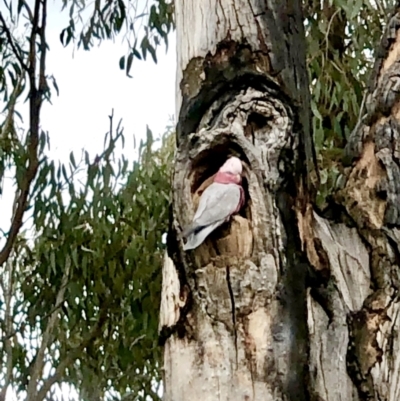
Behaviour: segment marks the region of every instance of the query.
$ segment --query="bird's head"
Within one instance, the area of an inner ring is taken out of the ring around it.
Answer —
[[[242,163],[240,159],[236,157],[233,156],[226,161],[219,170],[218,173],[218,179],[216,180],[219,180],[221,175],[227,177],[222,180],[229,182],[240,184],[242,180],[241,176],[242,172]]]
[[[220,169],[219,171],[223,173],[229,173],[235,175],[241,175],[242,173],[242,163],[240,159],[234,156],[233,156],[226,161]]]

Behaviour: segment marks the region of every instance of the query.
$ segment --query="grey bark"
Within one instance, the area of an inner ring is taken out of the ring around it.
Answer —
[[[356,127],[346,150],[348,167],[339,184],[332,209],[323,215],[316,212],[313,203],[317,178],[309,121],[309,99],[300,1],[246,1],[180,0],[175,3],[178,38],[177,106],[179,118],[177,130],[177,149],[173,189],[173,208],[163,280],[160,332],[164,342],[164,399],[169,401],[204,400],[327,400],[399,400],[400,396],[399,309],[399,290],[400,232],[398,228],[400,184],[398,74],[400,59],[400,18],[396,10],[383,37],[367,102],[367,113]],[[196,250],[184,253],[181,230],[190,222],[202,191],[211,183],[213,175],[231,153],[245,162],[246,205],[242,213],[216,231]]]

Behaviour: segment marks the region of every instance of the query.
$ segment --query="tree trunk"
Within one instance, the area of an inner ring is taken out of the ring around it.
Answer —
[[[164,345],[164,399],[168,401],[305,400],[400,400],[400,328],[399,313],[400,211],[400,172],[398,78],[400,59],[400,15],[394,14],[384,35],[367,102],[367,114],[353,132],[346,151],[349,167],[339,181],[334,203],[323,214],[316,212],[313,204],[317,179],[310,127],[309,94],[305,57],[305,42],[300,1],[175,0],[178,55],[177,90],[177,149],[173,189],[172,218],[164,267],[160,330]],[[202,191],[211,183],[212,177],[228,156],[234,154],[245,163],[246,204],[241,213],[212,234],[199,248],[185,253],[182,249],[181,230],[190,222]]]

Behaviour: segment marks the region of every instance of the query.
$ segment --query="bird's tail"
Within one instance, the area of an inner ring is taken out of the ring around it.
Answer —
[[[182,233],[182,237],[187,238],[192,234],[201,230],[204,227],[199,226],[195,223],[192,223],[184,229]]]
[[[185,251],[197,248],[201,243],[203,243],[207,236],[214,230],[224,222],[224,220],[218,221],[210,225],[206,226],[198,227],[199,226],[193,227],[189,227],[183,232],[188,234],[184,236],[187,238],[187,241],[183,248]]]

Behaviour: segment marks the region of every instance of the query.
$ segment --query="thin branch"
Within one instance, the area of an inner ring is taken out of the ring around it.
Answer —
[[[365,105],[368,93],[368,90],[365,90],[362,101],[359,111],[358,121],[362,122],[364,118],[364,113]]]
[[[81,344],[68,352],[66,357],[60,363],[57,367],[55,374],[48,378],[44,383],[42,387],[39,391],[36,398],[31,401],[42,401],[52,386],[54,384],[59,381],[64,373],[66,368],[72,364],[79,356],[82,352],[95,338],[101,334],[102,328],[106,320],[107,316],[108,307],[110,302],[111,295],[109,295],[109,299],[102,306],[99,317],[97,321]]]
[[[39,349],[35,357],[35,361],[30,372],[30,379],[27,391],[27,400],[36,399],[34,398],[30,398],[35,396],[37,391],[36,388],[43,371],[45,352],[51,341],[53,331],[56,325],[58,318],[58,309],[55,309],[50,316],[45,330],[42,337],[42,341]],[[69,255],[67,255],[65,263],[65,270],[62,279],[61,285],[56,297],[56,305],[62,304],[64,300],[66,288],[68,283],[71,267],[71,259]]]
[[[385,10],[385,8],[382,3],[381,0],[375,0],[375,2],[381,14],[381,18],[385,19],[387,18],[387,14]]]
[[[15,132],[13,121],[14,114],[16,102],[17,102],[18,98],[22,91],[22,83],[24,79],[24,74],[20,74],[18,78],[17,82],[11,93],[9,100],[7,104],[7,115],[3,125],[0,132],[0,138],[6,139],[8,133],[13,133],[11,140],[19,142]]]
[[[40,99],[42,99],[43,94],[48,88],[45,75],[45,67],[47,47],[46,40],[46,36],[45,34],[47,14],[46,15],[47,4],[47,0],[42,0],[43,2],[42,17],[40,29],[40,54],[39,77],[39,86],[38,90],[39,90]]]
[[[326,42],[326,59],[328,59],[329,35],[331,27],[333,20],[336,16],[341,10],[339,7],[333,14],[330,19],[328,25],[324,39],[322,43],[325,42]]]
[[[22,332],[25,328],[26,327],[26,323],[22,323],[18,328],[11,331],[6,335],[0,338],[0,342],[2,342],[8,339],[13,337],[17,334]],[[59,304],[55,305],[50,312],[43,316],[39,319],[39,323],[47,319],[53,313],[61,308],[64,302],[64,301]],[[1,281],[0,279],[0,283],[1,285]]]
[[[45,66],[46,45],[45,40],[45,25],[39,26],[40,6],[42,3],[42,24],[46,23],[47,0],[36,0],[32,24],[30,39],[29,63],[28,70],[30,85],[30,91],[29,95],[30,101],[30,130],[27,149],[28,159],[28,165],[21,185],[18,189],[18,198],[9,233],[5,244],[0,253],[0,267],[6,262],[12,250],[14,243],[23,223],[23,216],[27,207],[28,198],[31,185],[36,176],[39,162],[37,153],[39,140],[39,131],[40,111],[43,99],[44,86]],[[39,80],[39,90],[36,86],[36,38],[38,34],[40,38],[41,50]]]
[[[90,39],[92,35],[94,29],[95,23],[95,18],[97,13],[100,13],[100,0],[95,0],[94,5],[94,9],[92,17],[91,16],[88,30],[82,39],[83,39],[84,48],[86,49],[90,46],[87,45],[90,43]]]
[[[15,44],[10,31],[3,16],[3,12],[0,12],[0,22],[2,23],[2,27],[7,36],[7,40],[11,47],[14,54],[21,66],[25,71],[28,71],[28,67],[25,63],[18,50]]]
[[[25,0],[20,0],[25,8],[28,14],[29,19],[32,23],[33,19],[33,15],[31,10],[29,6]]]
[[[3,384],[0,394],[0,401],[5,401],[6,399],[8,388],[10,384],[12,379],[13,361],[13,349],[11,341],[11,337],[8,335],[13,331],[12,329],[13,321],[11,313],[11,301],[13,292],[14,282],[14,267],[11,263],[8,269],[8,285],[5,294],[5,300],[6,304],[5,313],[5,331],[7,338],[4,342],[6,354],[6,371],[5,378]]]
[[[35,44],[37,35],[39,30],[39,20],[40,6],[41,0],[36,0],[35,3],[34,13],[32,21],[32,28],[30,37],[29,42],[30,44],[28,62],[29,60],[29,65],[30,79],[34,81],[31,82],[31,89],[36,89],[35,81],[34,80],[35,76],[36,68],[36,48]]]

